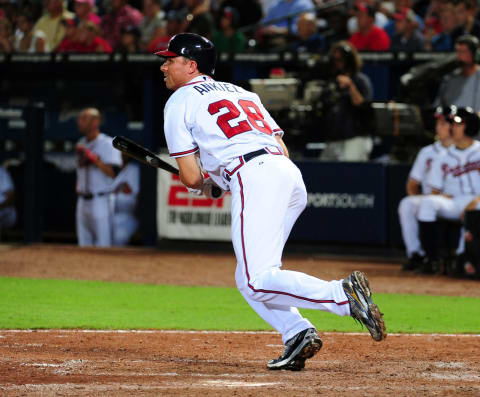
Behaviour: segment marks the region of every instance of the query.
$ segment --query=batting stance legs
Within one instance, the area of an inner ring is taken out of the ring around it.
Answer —
[[[306,190],[299,170],[286,156],[263,155],[244,165],[233,177],[230,184],[232,195],[232,238],[237,260],[236,280],[238,288],[247,301],[261,317],[279,332],[285,342],[301,331],[313,327],[310,322],[302,317],[296,307],[323,310],[344,316],[350,315],[349,301],[342,286],[342,281],[324,281],[300,272],[281,270],[281,258],[285,243],[296,220],[306,205]]]

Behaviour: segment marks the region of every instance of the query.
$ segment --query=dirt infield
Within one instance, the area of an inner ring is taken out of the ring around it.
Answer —
[[[268,371],[265,366],[267,359],[278,356],[283,349],[279,335],[272,333],[176,332],[172,331],[104,332],[66,330],[38,331],[0,330],[0,396],[214,396],[302,396],[311,395],[334,396],[480,396],[480,335],[389,335],[385,342],[377,343],[365,334],[319,333],[325,345],[302,372]],[[141,249],[80,249],[75,247],[38,245],[26,247],[0,247],[0,276],[107,280],[162,284],[233,286],[235,260],[232,254],[172,253]],[[303,271],[325,279],[342,278],[354,269],[366,271],[375,292],[390,292],[472,296],[480,296],[479,282],[449,279],[438,276],[420,276],[402,273],[398,264],[321,258],[310,256],[292,256],[285,259],[284,268]]]

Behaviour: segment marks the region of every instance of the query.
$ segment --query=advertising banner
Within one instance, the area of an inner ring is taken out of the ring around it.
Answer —
[[[300,216],[292,231],[291,238],[297,240],[367,243],[385,244],[387,240],[386,209],[386,165],[373,163],[326,163],[310,161],[296,163],[302,172],[308,195],[307,206],[305,210]]]
[[[217,241],[231,241],[231,194],[227,193],[223,198],[217,200],[191,194],[184,185],[180,182],[179,177],[163,170],[159,170],[157,187],[158,191],[157,198],[157,230],[160,238]],[[164,160],[169,161],[168,157],[161,156]],[[177,165],[174,160],[171,165]]]

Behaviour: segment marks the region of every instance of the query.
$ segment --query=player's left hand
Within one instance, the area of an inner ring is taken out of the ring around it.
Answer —
[[[98,162],[99,156],[92,151],[86,148],[84,148],[84,155],[87,160],[91,163],[94,164]]]
[[[199,196],[201,196],[203,194],[203,190],[201,189],[196,189],[188,187],[186,187],[189,193]]]

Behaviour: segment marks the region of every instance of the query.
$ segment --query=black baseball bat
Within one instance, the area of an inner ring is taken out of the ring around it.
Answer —
[[[176,175],[179,175],[179,170],[175,167],[163,160],[156,154],[143,146],[123,136],[115,136],[112,141],[112,145],[123,153],[147,165],[163,169]],[[220,197],[222,193],[222,189],[216,186],[212,186],[212,196],[216,198]]]
[[[112,141],[112,145],[123,153],[147,165],[163,169],[174,174],[179,175],[179,170],[175,167],[160,158],[159,156],[143,146],[123,136],[115,136]]]

